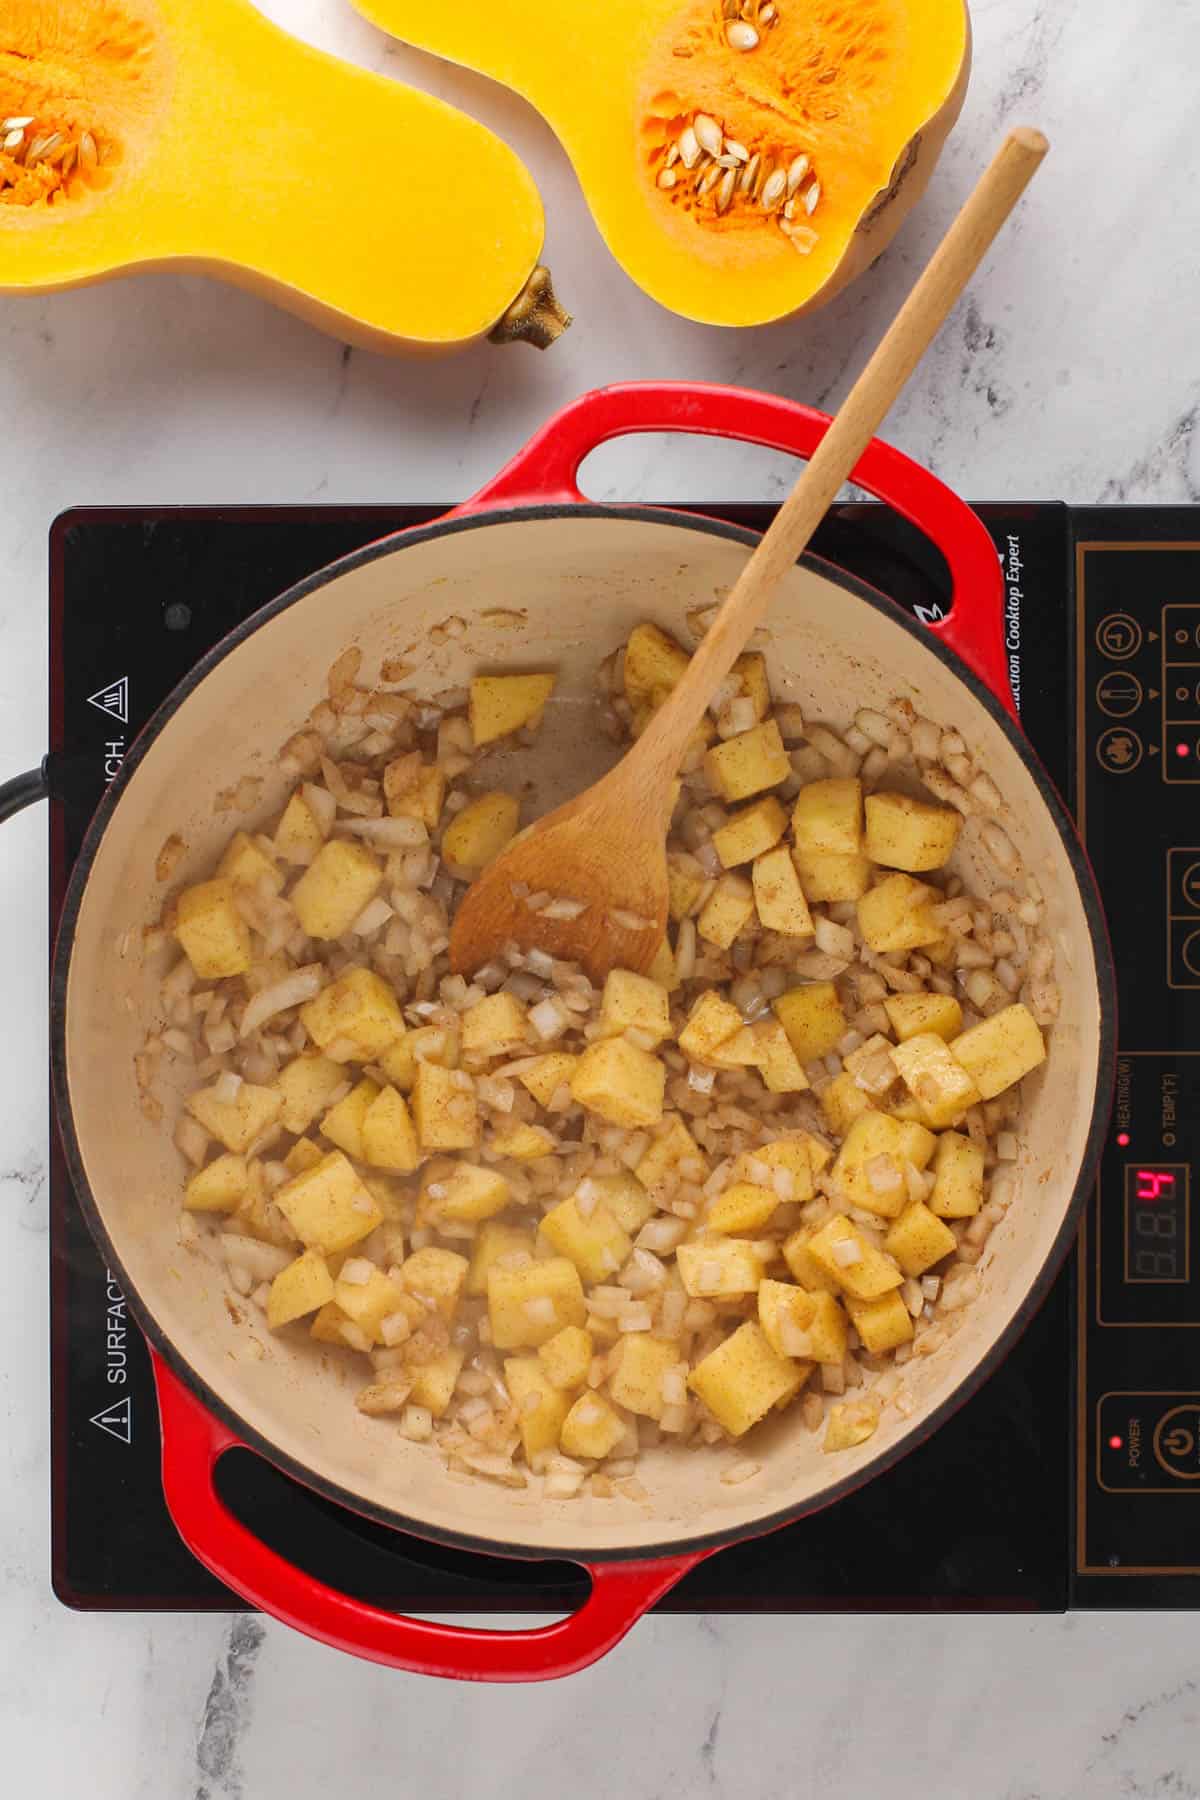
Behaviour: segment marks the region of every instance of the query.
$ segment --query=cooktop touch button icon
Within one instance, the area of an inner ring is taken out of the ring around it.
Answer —
[[[1132,672],[1125,670],[1111,670],[1101,677],[1096,687],[1096,699],[1101,711],[1116,720],[1130,717],[1142,702],[1143,692],[1141,682]]]
[[[1135,654],[1142,644],[1143,634],[1141,624],[1129,614],[1119,612],[1105,616],[1096,630],[1096,644],[1101,653],[1113,661],[1125,660]]]
[[[1101,768],[1111,774],[1127,774],[1141,763],[1143,755],[1143,743],[1137,732],[1124,726],[1110,728],[1101,734],[1096,743],[1096,758]]]
[[[1200,1481],[1200,1405],[1186,1404],[1175,1407],[1164,1415],[1155,1429],[1153,1443],[1156,1460],[1168,1474],[1182,1481]]]

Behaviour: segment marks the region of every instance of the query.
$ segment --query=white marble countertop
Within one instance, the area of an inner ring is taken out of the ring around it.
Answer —
[[[1055,146],[1018,222],[1005,235],[890,423],[889,436],[972,497],[1200,500],[1200,375],[1193,346],[1200,226],[1194,92],[1200,33],[1194,0],[975,0],[976,71],[963,118],[926,201],[874,276],[815,319],[737,336],[686,325],[659,311],[623,278],[597,238],[561,151],[532,113],[488,84],[392,47],[338,0],[269,0],[275,18],[326,47],[435,89],[473,109],[519,148],[539,179],[549,212],[548,260],[579,323],[550,355],[482,348],[449,362],[394,363],[354,354],[252,298],[198,279],[149,277],[43,301],[0,301],[0,416],[6,417],[6,500],[0,519],[0,770],[28,768],[45,748],[46,530],[59,509],[76,503],[454,499],[476,487],[561,402],[598,382],[643,377],[722,379],[832,405],[1007,122],[1039,122]],[[8,1473],[0,1488],[0,1731],[12,1791],[118,1800],[301,1800],[339,1790],[489,1796],[560,1791],[660,1794],[979,1796],[981,1800],[1193,1800],[1200,1795],[1200,1628],[1190,1616],[1016,1619],[668,1618],[644,1623],[603,1666],[551,1688],[489,1692],[415,1680],[354,1664],[271,1624],[217,1617],[84,1617],[61,1610],[48,1589],[44,816],[6,825],[0,857],[0,950],[7,1018],[0,1186],[0,1245],[9,1303],[0,1312],[0,1416]],[[777,458],[691,441],[629,440],[597,456],[588,484],[597,497],[762,497],[786,479]]]

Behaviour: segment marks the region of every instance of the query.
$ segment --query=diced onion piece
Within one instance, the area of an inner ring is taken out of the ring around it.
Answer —
[[[248,1002],[241,1022],[240,1035],[242,1039],[247,1038],[278,1013],[305,1003],[315,997],[321,988],[324,972],[319,964],[311,964],[291,972],[280,980],[258,991]]]

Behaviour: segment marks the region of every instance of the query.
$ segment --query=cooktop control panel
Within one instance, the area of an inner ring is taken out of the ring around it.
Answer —
[[[1118,1050],[1114,1111],[1096,1190],[1082,1236],[1078,1262],[1079,1389],[1076,1568],[1078,1575],[1153,1579],[1200,1571],[1200,856],[1200,533],[1161,535],[1170,515],[1107,511],[1075,517],[1076,813],[1104,896],[1118,979]]]

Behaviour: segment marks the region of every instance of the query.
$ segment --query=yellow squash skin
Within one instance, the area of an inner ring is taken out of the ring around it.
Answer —
[[[488,333],[523,289],[541,252],[544,220],[538,192],[521,161],[490,131],[434,98],[340,62],[280,32],[245,0],[0,0],[0,118],[35,115],[37,126],[83,144],[62,191],[27,205],[0,197],[0,293],[43,293],[146,269],[203,272],[253,290],[345,341],[384,352],[449,350]]]
[[[756,325],[821,306],[875,260],[922,193],[965,97],[970,65],[970,29],[965,0],[776,0],[750,54],[731,48],[723,0],[558,0],[549,7],[519,14],[493,0],[354,0],[365,16],[400,39],[492,76],[522,94],[545,116],[567,149],[601,233],[626,272],[659,303],[692,320],[728,326]],[[762,146],[765,169],[804,151],[820,179],[820,201],[810,218],[798,200],[794,223],[817,234],[804,255],[753,196],[717,212],[715,190],[693,202],[695,175],[659,186],[668,149],[698,110],[750,151]],[[750,0],[741,15],[757,17],[765,0]]]

